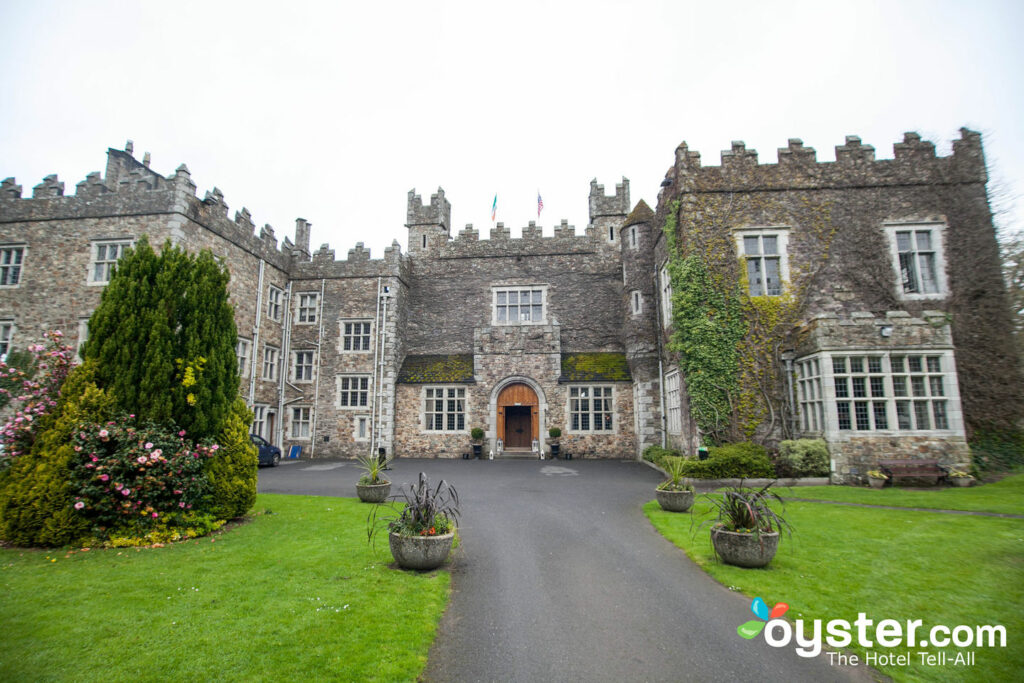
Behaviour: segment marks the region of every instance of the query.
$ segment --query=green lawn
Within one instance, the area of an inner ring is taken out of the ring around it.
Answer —
[[[371,547],[366,543],[365,523],[369,506],[352,499],[299,496],[259,495],[253,520],[225,533],[163,548],[92,550],[88,552],[0,550],[0,632],[0,680],[66,681],[267,680],[415,680],[423,668],[450,590],[447,571],[420,574],[392,569],[386,538]]]
[[[898,487],[887,487],[883,489],[873,489],[865,487],[833,486],[779,488],[778,492],[784,497],[789,497],[894,506],[993,512],[1015,514],[1024,514],[1024,475],[1013,475],[995,483],[967,488],[950,488],[938,487],[933,490],[909,489]]]
[[[1020,681],[1024,664],[1024,520],[793,502],[786,505],[786,516],[795,529],[791,538],[784,538],[770,567],[762,570],[742,569],[724,565],[714,559],[707,528],[693,532],[690,514],[665,513],[652,501],[644,509],[654,526],[722,584],[752,597],[761,596],[770,606],[781,601],[790,605],[788,620],[854,620],[861,611],[877,623],[883,619],[921,619],[925,630],[937,625],[1004,625],[1007,633],[1007,648],[975,648],[975,667],[925,667],[914,653],[908,666],[877,667],[898,681]],[[970,491],[938,491],[914,498],[914,506],[947,507],[950,493],[974,493]],[[885,504],[893,505],[909,492],[854,491],[859,494],[881,494]],[[1019,484],[1006,483],[1007,499],[1019,494]],[[698,517],[710,507],[699,496],[695,511]],[[990,507],[1005,511],[1015,505],[995,500]],[[854,647],[848,650],[863,656],[867,650]],[[876,645],[872,652],[890,652]],[[945,651],[954,654],[960,650],[952,646]],[[905,646],[891,652],[907,653]]]

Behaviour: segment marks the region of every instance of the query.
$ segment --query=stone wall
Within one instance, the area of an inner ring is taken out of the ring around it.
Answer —
[[[966,440],[962,437],[904,436],[898,437],[852,435],[848,438],[829,442],[829,448],[834,465],[833,483],[852,484],[867,484],[867,472],[878,468],[878,461],[886,459],[937,459],[941,465],[967,471],[970,467],[971,456]]]

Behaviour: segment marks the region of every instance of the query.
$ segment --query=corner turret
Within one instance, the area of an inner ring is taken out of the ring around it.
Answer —
[[[592,180],[590,185],[589,206],[590,224],[603,239],[609,243],[616,244],[619,230],[624,219],[630,211],[629,186],[629,180],[623,176],[622,183],[615,185],[615,194],[611,196],[605,196],[603,185],[598,184],[596,179]]]
[[[408,191],[407,216],[406,226],[409,231],[409,254],[416,254],[429,249],[433,246],[442,244],[450,240],[451,212],[451,206],[445,197],[443,189],[439,187],[436,194],[432,194],[428,205],[423,204],[420,196],[415,193],[415,189]]]

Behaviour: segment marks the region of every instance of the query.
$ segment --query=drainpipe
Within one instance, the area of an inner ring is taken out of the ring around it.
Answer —
[[[253,336],[249,362],[250,373],[248,395],[248,401],[250,408],[254,405],[256,380],[255,363],[260,335],[262,315],[262,296],[264,281],[265,262],[261,258],[259,266],[259,270],[255,322],[253,329]]]
[[[789,405],[791,438],[796,438],[798,425],[798,418],[796,410],[795,394],[792,380],[793,368],[793,364],[796,353],[792,350],[785,350],[780,355],[785,364],[786,380],[787,380]]]
[[[375,394],[381,393],[379,400],[378,407],[378,428],[382,427],[383,419],[383,411],[385,398],[382,393],[384,377],[386,339],[387,310],[388,300],[390,295],[388,286],[384,286],[382,293],[383,304],[382,307],[382,319],[380,335],[379,375],[380,379],[379,385],[375,380],[376,388]],[[377,439],[379,444],[381,439]]]
[[[374,356],[372,370],[372,375],[376,376],[376,371],[380,349],[380,330],[381,286],[381,277],[378,277],[378,285],[376,303],[376,308],[374,322]],[[375,383],[372,404],[371,403],[370,423],[369,427],[371,436],[369,457],[376,457],[376,443],[377,439],[376,430],[376,421],[375,416],[378,397],[376,382]]]
[[[667,418],[665,405],[664,388],[663,355],[662,342],[663,326],[661,318],[662,305],[661,298],[661,291],[659,287],[658,276],[658,269],[655,265],[654,276],[653,274],[656,305],[656,329],[655,333],[659,363],[659,374],[658,372],[661,430],[661,446],[663,449],[667,448]]]
[[[290,281],[286,284],[284,296],[284,324],[282,342],[282,356],[279,360],[278,399],[277,442],[283,445],[283,440],[285,416],[284,412],[286,403],[284,397],[285,379],[287,370],[285,364],[290,354],[290,341],[292,317],[292,313],[290,304],[291,298],[292,282]]]
[[[323,320],[325,283],[325,279],[322,279],[320,294],[318,301],[319,308],[318,317],[319,322],[316,355],[317,360],[315,369],[314,390],[312,413],[312,423],[310,426],[310,458],[315,453],[316,437],[316,430],[318,418],[319,387],[321,364],[321,345],[323,333]]]

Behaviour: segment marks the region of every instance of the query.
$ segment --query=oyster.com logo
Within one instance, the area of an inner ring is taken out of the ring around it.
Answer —
[[[760,619],[747,621],[736,629],[738,633],[742,637],[749,640],[759,635],[769,621],[783,616],[789,608],[788,604],[780,602],[770,609],[761,597],[756,597],[753,601],[751,607],[752,612]]]

